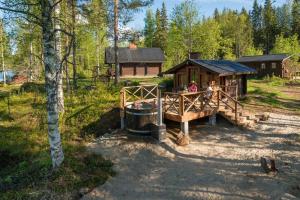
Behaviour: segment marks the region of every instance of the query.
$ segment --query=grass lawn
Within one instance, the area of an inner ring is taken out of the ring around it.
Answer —
[[[65,156],[65,160],[61,168],[56,171],[52,171],[47,134],[46,101],[44,87],[43,83],[32,83],[26,84],[21,87],[12,86],[0,87],[0,199],[59,199],[76,198],[79,189],[85,187],[92,188],[105,182],[109,177],[114,175],[115,173],[112,169],[113,164],[99,155],[90,154],[85,148],[86,143],[95,137],[103,134],[111,127],[118,126],[118,120],[112,120],[118,113],[116,109],[119,101],[119,87],[109,87],[103,84],[98,84],[96,89],[89,90],[86,86],[91,84],[87,81],[80,81],[80,88],[76,93],[65,98],[65,112],[60,121],[61,132]],[[114,123],[109,123],[112,121],[117,121]]]
[[[291,81],[275,77],[273,78],[267,78],[259,80],[257,79],[252,79],[248,81],[248,94],[247,98],[242,102],[248,105],[256,105],[262,107],[266,109],[279,109],[288,112],[292,112],[296,114],[300,114],[300,81]]]

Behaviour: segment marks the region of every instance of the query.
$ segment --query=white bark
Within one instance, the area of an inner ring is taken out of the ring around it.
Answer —
[[[58,126],[59,126],[58,119],[59,117],[57,91],[58,87],[57,71],[60,67],[59,58],[55,49],[55,39],[53,19],[52,15],[53,11],[51,8],[54,3],[53,0],[42,0],[42,28],[44,56],[45,74],[45,84],[47,96],[47,102],[48,124],[48,137],[49,139],[51,156],[53,167],[56,168],[60,166],[64,159],[64,156],[61,143],[61,139],[59,130]]]
[[[5,69],[4,54],[4,30],[3,32],[4,27],[3,20],[1,22],[1,53],[2,63],[3,79],[3,84],[6,85],[6,73]]]
[[[59,65],[58,68],[58,74],[57,78],[58,82],[58,108],[61,113],[65,112],[64,111],[64,104],[63,85],[63,69],[62,65]],[[61,33],[60,31],[56,31],[55,36],[55,49],[57,53],[59,60],[60,64],[62,60],[62,56],[61,37]],[[59,2],[55,7],[54,10],[56,18],[55,23],[55,28],[56,30],[60,30],[61,28],[60,23],[58,19],[60,15],[60,9],[61,11],[60,4]]]

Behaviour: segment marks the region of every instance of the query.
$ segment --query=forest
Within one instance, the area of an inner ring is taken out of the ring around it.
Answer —
[[[300,44],[300,0],[291,0],[280,6],[275,6],[273,0],[265,0],[262,4],[254,0],[252,10],[215,9],[212,16],[205,16],[197,9],[202,4],[195,0],[185,0],[170,9],[163,2],[158,10],[152,10],[154,0],[0,0],[1,19],[0,24],[0,73],[0,148],[0,199],[78,199],[99,185],[104,184],[107,180],[116,175],[113,162],[99,154],[92,153],[87,150],[87,145],[108,133],[112,133],[120,127],[119,113],[120,89],[128,83],[119,78],[118,50],[115,55],[116,64],[113,65],[116,77],[109,82],[101,78],[106,77],[109,66],[105,62],[105,47],[127,47],[129,42],[134,42],[139,47],[160,47],[165,55],[164,71],[186,59],[191,52],[199,52],[202,59],[230,60],[234,61],[243,56],[287,53],[299,60]],[[250,97],[244,101],[259,102],[261,106],[269,106],[287,110],[292,104],[295,112],[299,113],[299,106],[289,96],[294,90],[286,95],[284,86],[291,82],[275,77],[268,77],[261,80],[255,80],[249,84]],[[128,24],[134,20],[135,14],[145,9],[144,26],[142,30],[130,28]],[[169,78],[154,78],[150,80],[131,79],[131,83],[137,86],[140,82],[161,83],[172,83]],[[19,76],[22,83],[11,83],[5,79],[5,73]],[[263,97],[257,101],[257,93]],[[263,92],[261,88],[270,92]]]

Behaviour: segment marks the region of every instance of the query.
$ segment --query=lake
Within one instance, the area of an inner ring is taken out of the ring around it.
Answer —
[[[6,73],[6,77],[7,81],[10,81],[15,74],[16,73],[11,70],[7,70]],[[3,71],[0,71],[0,82],[3,82]]]

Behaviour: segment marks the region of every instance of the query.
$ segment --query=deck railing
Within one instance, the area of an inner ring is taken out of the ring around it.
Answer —
[[[128,105],[130,103],[132,103],[136,101],[146,101],[150,100],[157,99],[158,93],[158,85],[141,85],[139,86],[123,87],[121,91],[120,92],[120,108],[122,109]]]
[[[200,112],[204,110],[206,106],[213,108],[211,104],[217,105],[217,103],[211,99],[206,99],[205,97],[205,93],[207,92],[186,93],[174,93],[166,92],[164,97],[164,112],[172,112],[175,114],[181,115],[181,116],[188,112]]]
[[[205,96],[207,92],[185,93],[174,93],[168,92],[164,93],[164,112],[167,112],[182,116],[189,112],[200,112],[209,109],[219,108],[222,102],[226,107],[228,107],[234,114],[236,122],[238,118],[238,109],[244,106],[236,100],[236,99],[225,92],[221,89],[217,89],[213,91],[212,98],[208,99]]]
[[[232,97],[227,93],[220,89],[217,92],[217,104],[219,108],[221,101],[226,106],[231,109],[231,110],[234,114],[235,120],[237,123],[238,119],[238,112],[239,108],[243,108],[243,105],[234,98]]]

